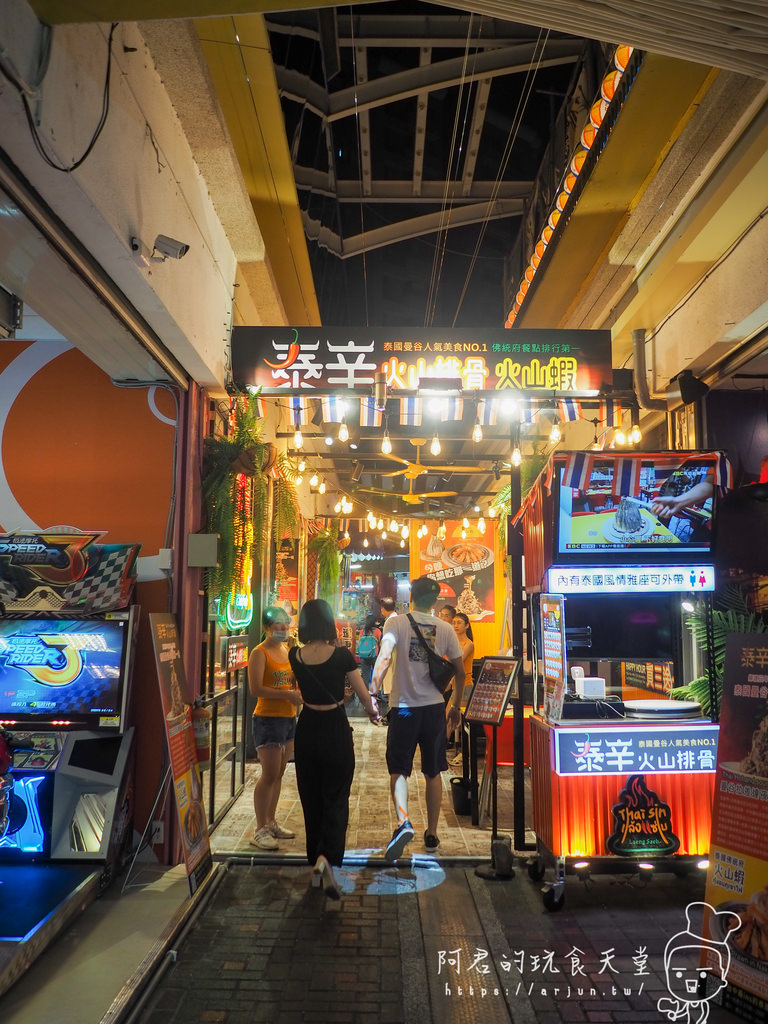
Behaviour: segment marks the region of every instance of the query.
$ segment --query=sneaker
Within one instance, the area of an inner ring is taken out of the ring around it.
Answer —
[[[414,835],[414,830],[409,820],[405,819],[394,832],[392,838],[387,846],[384,856],[386,861],[391,863],[397,860],[402,854],[406,845],[411,841]]]
[[[291,839],[295,838],[296,833],[281,825],[274,820],[267,828],[272,837],[276,839]]]
[[[431,850],[435,850],[439,847],[440,843],[439,838],[435,835],[424,832],[424,844],[426,849]]]
[[[259,849],[273,851],[279,849],[279,845],[276,838],[271,834],[268,826],[265,826],[260,829],[256,830],[249,843]]]

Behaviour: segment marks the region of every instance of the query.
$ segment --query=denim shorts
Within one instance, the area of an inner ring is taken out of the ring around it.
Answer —
[[[254,715],[252,719],[252,728],[253,742],[256,749],[263,746],[274,746],[283,747],[294,739],[296,728],[296,716],[287,717]]]

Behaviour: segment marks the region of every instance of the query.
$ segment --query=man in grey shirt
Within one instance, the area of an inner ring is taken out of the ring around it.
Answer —
[[[411,774],[416,747],[420,749],[422,770],[426,783],[427,828],[424,834],[425,849],[434,850],[439,846],[437,828],[442,797],[441,772],[447,770],[446,737],[460,722],[460,705],[465,676],[461,648],[453,626],[430,614],[439,594],[439,584],[427,575],[414,580],[411,589],[411,612],[426,642],[438,654],[451,660],[456,670],[452,698],[449,706],[429,676],[427,656],[406,614],[392,615],[385,623],[380,650],[372,675],[372,689],[377,690],[395,654],[387,740],[387,765],[390,775],[390,787],[398,824],[386,850],[385,860],[394,862],[413,838],[414,830],[408,816],[408,779]]]

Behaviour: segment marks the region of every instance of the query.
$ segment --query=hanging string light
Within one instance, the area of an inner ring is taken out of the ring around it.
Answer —
[[[393,532],[397,532],[399,528],[399,525],[396,519],[390,519],[389,529]]]
[[[320,494],[325,494],[326,490],[326,484],[324,480],[322,480],[319,485],[318,489]]]
[[[301,449],[303,445],[303,435],[298,427],[295,431],[293,438],[293,444],[297,449]]]
[[[436,432],[431,442],[430,449],[431,454],[436,457],[440,454],[441,450],[441,446],[439,438],[437,432]]]
[[[349,432],[348,428],[344,419],[342,419],[340,425],[338,433],[338,440],[342,443],[346,443],[349,439]]]
[[[511,457],[511,462],[514,467],[519,467],[521,463],[522,459],[521,451],[518,445],[516,445],[513,450]]]
[[[633,423],[629,436],[630,443],[635,444],[639,443],[642,439],[642,433],[638,423]]]
[[[310,487],[317,487],[319,484],[319,478],[316,472],[313,472],[313,475],[311,476],[309,481]]]
[[[387,429],[385,429],[381,445],[381,450],[382,454],[389,455],[392,451],[392,446],[390,438]]]
[[[472,439],[474,443],[480,443],[483,439],[483,433],[479,418],[478,416],[475,422],[472,433]]]
[[[482,515],[478,516],[477,527],[478,531],[482,536],[486,531],[486,526],[485,521]]]
[[[409,528],[407,524],[403,524],[401,531],[401,536],[404,540],[408,538],[410,533]]]
[[[462,526],[464,530],[468,529],[470,525],[469,521],[467,517],[464,517],[462,521]]]
[[[447,532],[444,519],[440,519],[438,528],[437,533],[437,537],[442,540],[444,540]]]
[[[305,471],[306,467],[306,462],[303,458],[299,461],[298,468],[299,473],[303,473]]]
[[[551,443],[558,443],[561,439],[561,433],[557,419],[553,424],[550,432],[549,439]]]

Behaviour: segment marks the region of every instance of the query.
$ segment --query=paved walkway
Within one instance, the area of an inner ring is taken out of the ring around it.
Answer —
[[[340,871],[344,892],[339,903],[326,899],[320,890],[309,888],[307,868],[230,862],[224,878],[139,1020],[140,1024],[254,1024],[261,1021],[276,1024],[449,1024],[466,1021],[560,1024],[567,1022],[650,1024],[666,1020],[655,1004],[667,992],[662,959],[667,939],[685,928],[685,906],[703,898],[703,875],[657,875],[646,886],[635,876],[606,875],[588,884],[569,877],[564,908],[556,914],[543,910],[540,887],[519,865],[514,879],[488,881],[466,865],[447,866],[421,855],[396,866],[348,864]],[[709,1024],[737,1024],[738,1018],[713,1005]]]

